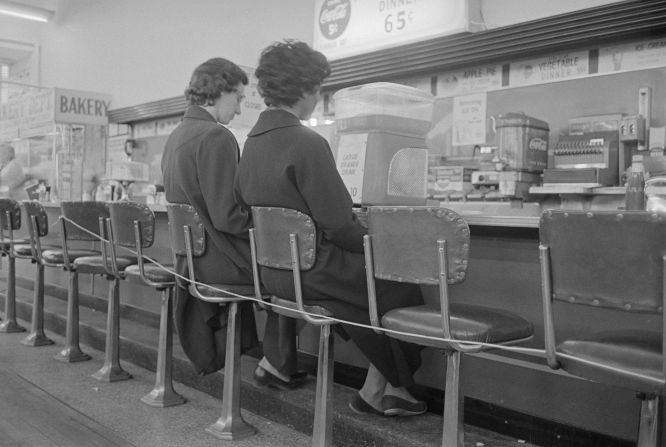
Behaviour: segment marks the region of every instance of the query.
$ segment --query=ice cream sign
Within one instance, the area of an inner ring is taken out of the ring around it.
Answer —
[[[481,23],[479,1],[474,0],[315,0],[315,26],[314,47],[331,59],[335,59],[447,34],[471,30],[471,23]]]

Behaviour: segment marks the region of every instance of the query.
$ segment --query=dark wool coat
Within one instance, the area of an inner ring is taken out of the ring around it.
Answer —
[[[304,299],[327,308],[339,318],[369,325],[367,287],[363,249],[363,236],[366,232],[352,211],[352,200],[337,170],[328,142],[316,132],[302,125],[297,117],[284,110],[269,109],[263,112],[248,136],[238,169],[235,186],[238,202],[248,211],[252,205],[284,207],[298,210],[312,217],[317,227],[317,249],[315,266],[302,274]],[[345,330],[367,357],[394,386],[412,384],[411,374],[420,364],[419,349],[414,346],[401,343],[367,329],[344,325]],[[392,308],[423,303],[420,290],[415,286],[379,280],[377,287],[380,312],[386,312]],[[280,296],[294,298],[292,272],[265,268],[261,270],[262,282],[268,291]]]
[[[240,153],[237,141],[231,132],[217,121],[205,110],[198,106],[189,106],[182,121],[171,134],[166,142],[162,162],[166,201],[173,203],[184,203],[192,205],[200,216],[206,230],[206,250],[203,256],[195,259],[197,280],[205,283],[252,284],[252,275],[248,233],[251,217],[238,207],[233,196],[233,182]],[[192,298],[183,286],[176,289],[174,312],[177,332],[186,353],[199,372],[210,373],[223,367],[226,335],[226,307]],[[246,350],[257,343],[253,310],[251,304],[242,304],[241,309],[243,332],[243,345]],[[178,273],[187,276],[186,258],[178,258],[176,268]]]

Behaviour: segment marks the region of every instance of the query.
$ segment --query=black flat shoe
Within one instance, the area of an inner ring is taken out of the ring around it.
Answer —
[[[376,409],[369,404],[357,393],[354,397],[349,403],[349,408],[354,412],[358,414],[365,414],[384,415],[384,413]]]
[[[382,398],[382,402],[383,414],[386,416],[414,416],[423,414],[427,411],[427,407],[426,403],[422,401],[412,402],[393,395],[384,395]]]
[[[299,371],[291,375],[291,379],[289,381],[285,381],[269,372],[262,367],[258,366],[254,372],[253,378],[256,384],[260,386],[284,390],[290,390],[295,389],[303,385],[307,376],[307,373],[303,371]]]

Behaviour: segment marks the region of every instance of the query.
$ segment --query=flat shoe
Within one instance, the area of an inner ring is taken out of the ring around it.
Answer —
[[[298,370],[290,375],[290,381],[304,381],[307,377],[307,372],[303,370]]]
[[[376,409],[369,404],[357,393],[354,397],[349,403],[349,408],[354,412],[358,414],[367,414],[384,415],[384,413]]]
[[[256,384],[263,387],[273,388],[283,390],[292,390],[304,385],[307,374],[301,371],[291,375],[291,379],[289,381],[285,381],[269,372],[260,366],[255,369],[253,377]]]
[[[427,411],[427,407],[426,403],[422,401],[412,402],[393,395],[383,395],[381,403],[382,403],[383,413],[386,416],[414,416],[423,414]]]

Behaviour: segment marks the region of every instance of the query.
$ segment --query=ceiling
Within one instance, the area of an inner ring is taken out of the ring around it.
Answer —
[[[0,63],[12,64],[17,61],[24,60],[31,55],[34,49],[34,45],[29,42],[23,42],[11,39],[11,36],[4,36],[0,35]],[[55,11],[57,10],[58,0],[11,0],[11,3],[26,5],[30,7],[35,7]],[[17,18],[15,20],[23,20]]]

